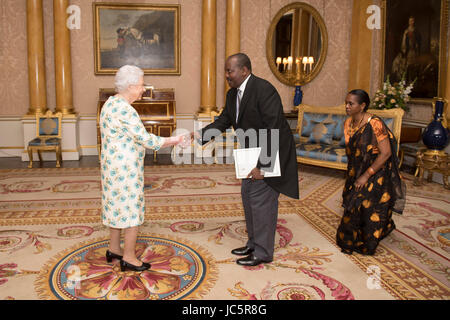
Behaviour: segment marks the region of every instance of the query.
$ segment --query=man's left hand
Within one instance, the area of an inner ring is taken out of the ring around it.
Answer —
[[[253,180],[260,180],[264,179],[264,175],[261,173],[260,169],[256,168],[255,168],[248,174],[247,178],[251,178]]]

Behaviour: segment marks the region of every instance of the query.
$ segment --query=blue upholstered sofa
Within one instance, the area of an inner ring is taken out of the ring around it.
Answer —
[[[347,117],[344,105],[333,107],[318,107],[301,104],[299,107],[297,129],[294,137],[296,144],[297,162],[307,164],[346,170],[347,168],[347,157],[345,153],[345,140],[343,130],[344,122]],[[399,141],[402,119],[404,112],[401,108],[386,110],[380,110],[370,109],[369,112],[382,118]]]

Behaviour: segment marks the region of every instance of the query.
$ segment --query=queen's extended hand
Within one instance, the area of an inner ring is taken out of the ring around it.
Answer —
[[[191,139],[192,141],[190,134],[182,134],[184,135],[179,135],[171,137],[165,138],[165,145],[164,143],[163,147],[173,146],[176,146],[181,148],[183,149],[188,147],[191,146]]]
[[[185,134],[180,136],[178,136],[182,138],[178,144],[181,148],[186,148],[190,146],[191,144],[192,138],[191,140],[190,134]]]

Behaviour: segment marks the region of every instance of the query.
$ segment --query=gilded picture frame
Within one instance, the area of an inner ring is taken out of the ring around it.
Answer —
[[[140,67],[145,74],[164,75],[181,75],[180,56],[180,5],[109,3],[93,2],[93,18],[95,69],[95,75],[115,74],[122,65],[131,64]]]
[[[383,83],[389,75],[391,83],[399,82],[404,73],[408,84],[416,79],[415,85],[410,95],[412,103],[431,103],[434,97],[443,96],[445,81],[447,40],[449,0],[382,0],[383,31],[381,77]]]

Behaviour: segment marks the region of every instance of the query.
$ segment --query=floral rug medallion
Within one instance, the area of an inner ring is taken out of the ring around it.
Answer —
[[[75,300],[154,300],[198,299],[207,292],[214,284],[217,278],[215,265],[208,252],[184,239],[171,239],[166,236],[162,237],[146,235],[142,235],[138,238],[136,250],[138,259],[151,264],[151,269],[141,272],[127,271],[121,272],[119,261],[115,260],[108,264],[105,256],[109,241],[105,238],[81,243],[56,255],[53,259],[42,268],[36,282],[36,290],[41,298],[46,299]]]

